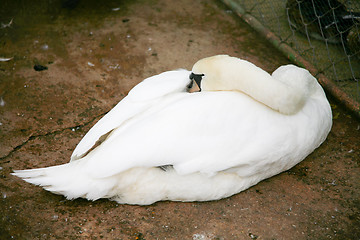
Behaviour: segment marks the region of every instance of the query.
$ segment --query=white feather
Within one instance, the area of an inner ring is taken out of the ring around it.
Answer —
[[[93,146],[100,137],[110,132],[138,114],[141,114],[154,104],[154,102],[165,95],[177,92],[182,92],[186,90],[186,86],[190,83],[189,76],[190,72],[182,69],[178,70],[165,72],[160,74],[146,79],[134,87],[125,98],[121,101],[108,113],[99,121],[95,124],[79,143],[75,149],[71,157],[71,161],[79,159],[85,155],[88,150]]]
[[[246,68],[243,60],[230,64],[223,64],[229,61],[228,56],[208,58],[194,65],[193,71],[198,73],[199,69],[205,74],[202,85],[203,91],[196,93],[187,93],[186,88],[189,83],[189,72],[184,70],[167,72],[147,79],[138,85],[113,109],[92,128],[75,149],[70,163],[54,167],[33,170],[15,171],[16,175],[31,183],[39,185],[52,192],[65,195],[69,199],[81,197],[93,200],[101,198],[110,198],[121,203],[136,204],[149,204],[162,200],[187,201],[199,201],[214,200],[233,195],[267,178],[289,169],[301,161],[324,141],[330,130],[332,122],[331,108],[321,87],[308,71],[292,65],[282,66],[270,76],[255,66]],[[111,132],[96,149],[89,151],[102,135]],[[287,103],[270,101],[268,97],[276,95]],[[289,91],[295,93],[297,97],[289,97]],[[233,78],[225,80],[226,75]],[[169,166],[163,169],[157,166]],[[226,82],[225,87],[220,84]]]

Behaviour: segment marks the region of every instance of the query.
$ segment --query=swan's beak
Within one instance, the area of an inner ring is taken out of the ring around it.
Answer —
[[[189,77],[192,81],[191,82],[188,86],[188,90],[190,93],[195,92],[199,92],[201,91],[201,87],[200,86],[202,78],[205,75],[203,74],[197,74],[191,73]]]
[[[188,86],[188,92],[191,93],[196,92],[200,92],[201,90],[200,88],[194,80],[192,80],[190,84]]]

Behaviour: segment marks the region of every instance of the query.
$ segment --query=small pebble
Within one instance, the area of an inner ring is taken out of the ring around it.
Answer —
[[[3,107],[5,106],[5,102],[1,96],[0,98],[0,106]]]
[[[35,64],[34,66],[34,70],[37,71],[41,71],[46,70],[49,68],[47,67],[39,64]]]

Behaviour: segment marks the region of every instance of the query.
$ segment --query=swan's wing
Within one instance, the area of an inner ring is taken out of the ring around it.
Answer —
[[[188,85],[191,81],[189,77],[191,72],[183,69],[168,71],[148,78],[144,80],[133,88],[129,93],[128,96],[133,102],[141,102],[148,101],[162,97],[168,94],[179,92],[185,92]]]
[[[190,81],[189,76],[190,72],[186,70],[181,69],[179,70],[169,71],[148,78],[143,81],[134,87],[125,98],[121,101],[92,127],[89,131],[82,139],[76,147],[71,157],[71,161],[79,159],[85,155],[96,143],[103,136],[105,136],[114,129],[120,126],[130,119],[150,108],[155,101],[165,95],[177,92],[185,92],[186,88]]]
[[[135,118],[124,127],[120,127],[111,133],[107,140],[83,158],[84,164],[84,171],[96,178],[109,177],[133,167],[148,167],[168,165],[173,165],[176,171],[183,174],[199,171],[211,174],[238,166],[253,166],[252,161],[258,161],[267,156],[275,148],[279,150],[284,146],[283,141],[290,143],[292,139],[286,140],[292,129],[281,125],[285,122],[278,119],[284,116],[253,100],[249,97],[239,93],[223,92],[204,92],[189,94],[179,94],[162,98],[162,104],[152,109],[149,113]],[[252,175],[251,171],[244,174]],[[284,130],[279,132],[279,128]]]

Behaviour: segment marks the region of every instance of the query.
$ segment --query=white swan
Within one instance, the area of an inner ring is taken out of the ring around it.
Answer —
[[[293,65],[281,66],[271,75],[247,61],[225,55],[220,55],[199,60],[193,67],[192,72],[184,70],[170,71],[148,78],[133,88],[125,98],[106,115],[88,132],[75,149],[70,162],[62,165],[38,169],[15,171],[13,174],[56,194],[61,194],[70,199],[82,197],[91,200],[102,198],[109,198],[120,203],[147,205],[162,200],[185,201],[203,201],[219,199],[233,195],[267,178],[289,169],[301,161],[325,140],[331,128],[332,122],[331,109],[323,90],[314,77],[306,70]],[[201,87],[201,92],[189,93],[186,86],[193,84],[188,75]]]

